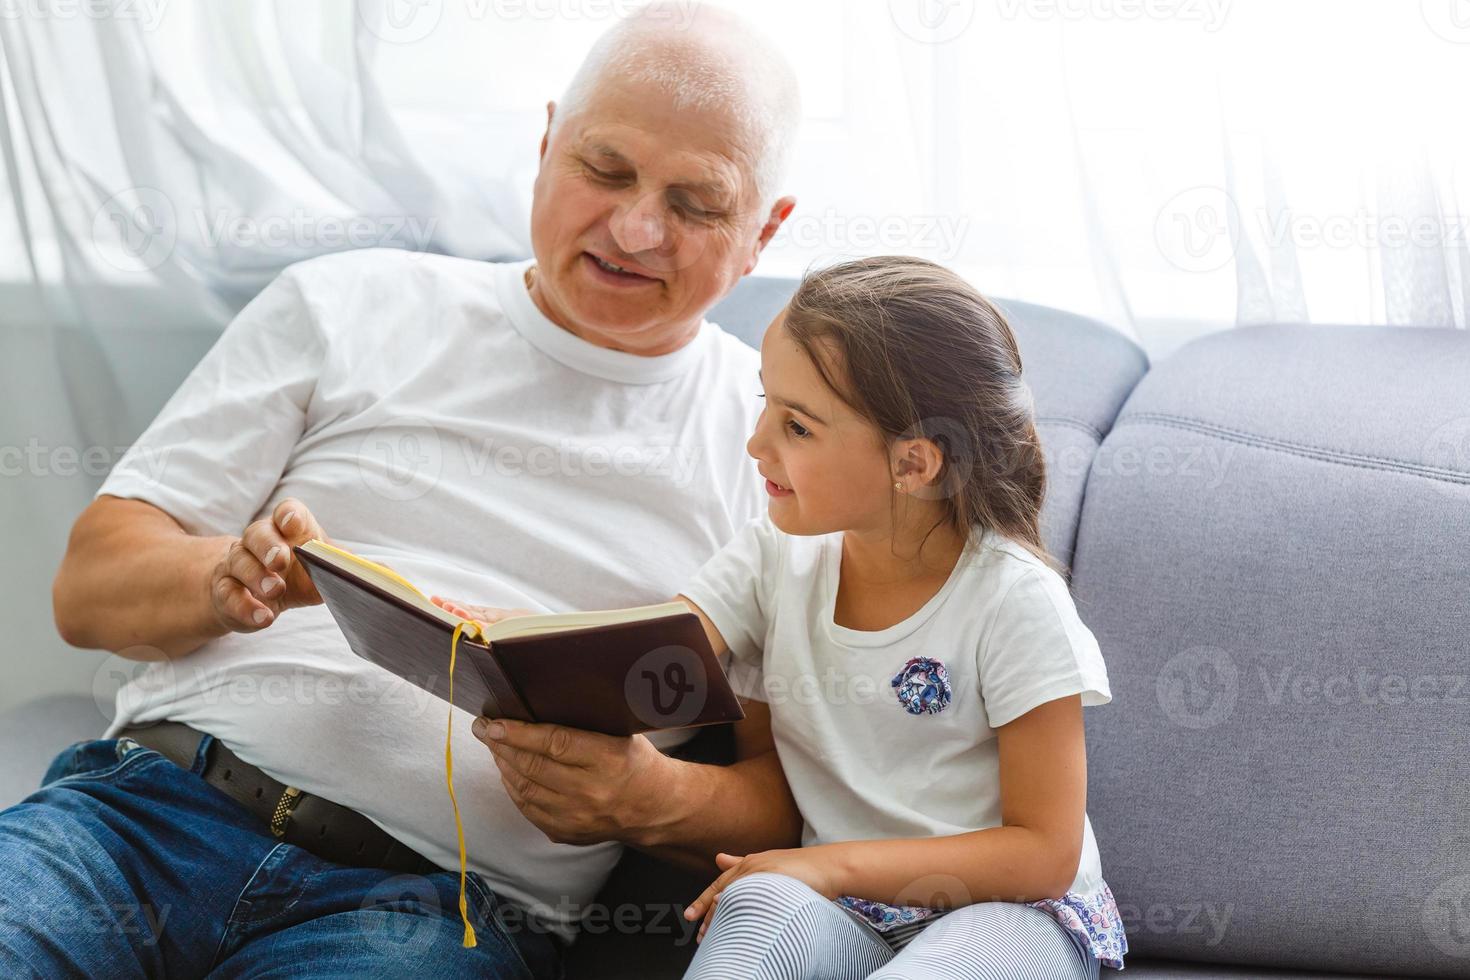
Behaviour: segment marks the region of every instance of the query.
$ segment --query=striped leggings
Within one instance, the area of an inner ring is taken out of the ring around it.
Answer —
[[[795,878],[775,873],[755,873],[736,880],[721,894],[713,920],[684,980],[937,980],[1098,980],[1100,962],[1072,934],[1044,912],[1021,903],[987,902],[962,907],[934,920],[892,945],[855,916]]]

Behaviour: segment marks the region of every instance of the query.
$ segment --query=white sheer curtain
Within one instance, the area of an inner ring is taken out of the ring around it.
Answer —
[[[1466,325],[1466,218],[1462,214],[1470,136],[1457,110],[1470,77],[1470,5],[1464,0],[802,0],[745,0],[737,5],[783,43],[801,73],[808,113],[792,187],[801,202],[764,266],[788,274],[836,256],[888,250],[916,251],[959,266],[988,291],[1096,314],[1161,351],[1199,328],[1266,320]],[[544,102],[557,94],[586,47],[632,0],[327,0],[320,2],[117,0],[0,0],[4,90],[5,225],[0,230],[0,281],[44,286],[42,311],[113,330],[139,307],[111,302],[114,286],[136,296],[163,289],[162,309],[217,326],[284,264],[322,251],[376,244],[496,258],[525,251],[525,216]]]
[[[1135,337],[1157,358],[1202,331],[1255,322],[1351,322],[1467,326],[1470,132],[1460,110],[1470,73],[1470,1],[1448,0],[741,0],[737,8],[767,27],[799,69],[807,114],[791,185],[799,207],[761,264],[764,272],[791,274],[843,255],[913,252],[956,266],[987,292],[1090,313]],[[381,245],[495,259],[525,253],[529,194],[546,100],[557,96],[591,40],[633,4],[627,0],[0,0],[0,506],[7,549],[0,575],[5,621],[19,623],[2,659],[44,665],[11,691],[76,684],[44,651],[54,649],[46,588],[69,524],[105,472],[235,311],[285,264],[325,251]]]

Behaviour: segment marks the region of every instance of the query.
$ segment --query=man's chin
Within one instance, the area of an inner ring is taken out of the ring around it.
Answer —
[[[604,309],[599,317],[578,317],[576,333],[584,339],[599,345],[620,349],[637,350],[648,346],[648,342],[667,332],[667,328],[661,329],[660,321],[648,319],[646,309],[638,319],[609,319]]]
[[[571,332],[600,345],[636,350],[662,346],[685,332],[679,319],[668,313],[656,294],[636,298],[616,293],[609,294],[594,290],[578,289],[565,311],[575,327]]]

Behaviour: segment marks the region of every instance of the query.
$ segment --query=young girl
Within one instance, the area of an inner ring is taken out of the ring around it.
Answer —
[[[1050,565],[1038,529],[1045,473],[1016,343],[1001,313],[958,276],[918,258],[883,257],[840,264],[808,276],[765,335],[761,353],[766,406],[747,447],[767,481],[768,514],[745,528],[698,573],[682,597],[699,613],[739,695],[768,703],[774,744],[804,822],[801,848],[716,857],[722,873],[685,912],[702,921],[700,946],[687,978],[1097,977],[1100,963],[1121,970],[1127,943],[1085,811],[1086,769],[1082,707],[1111,700],[1097,641],[1078,617],[1064,581]]]

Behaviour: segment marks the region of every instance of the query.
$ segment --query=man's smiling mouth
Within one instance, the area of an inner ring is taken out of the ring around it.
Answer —
[[[598,269],[610,275],[617,276],[632,282],[661,282],[661,280],[644,272],[629,268],[610,261],[594,253],[588,251],[584,253]]]

